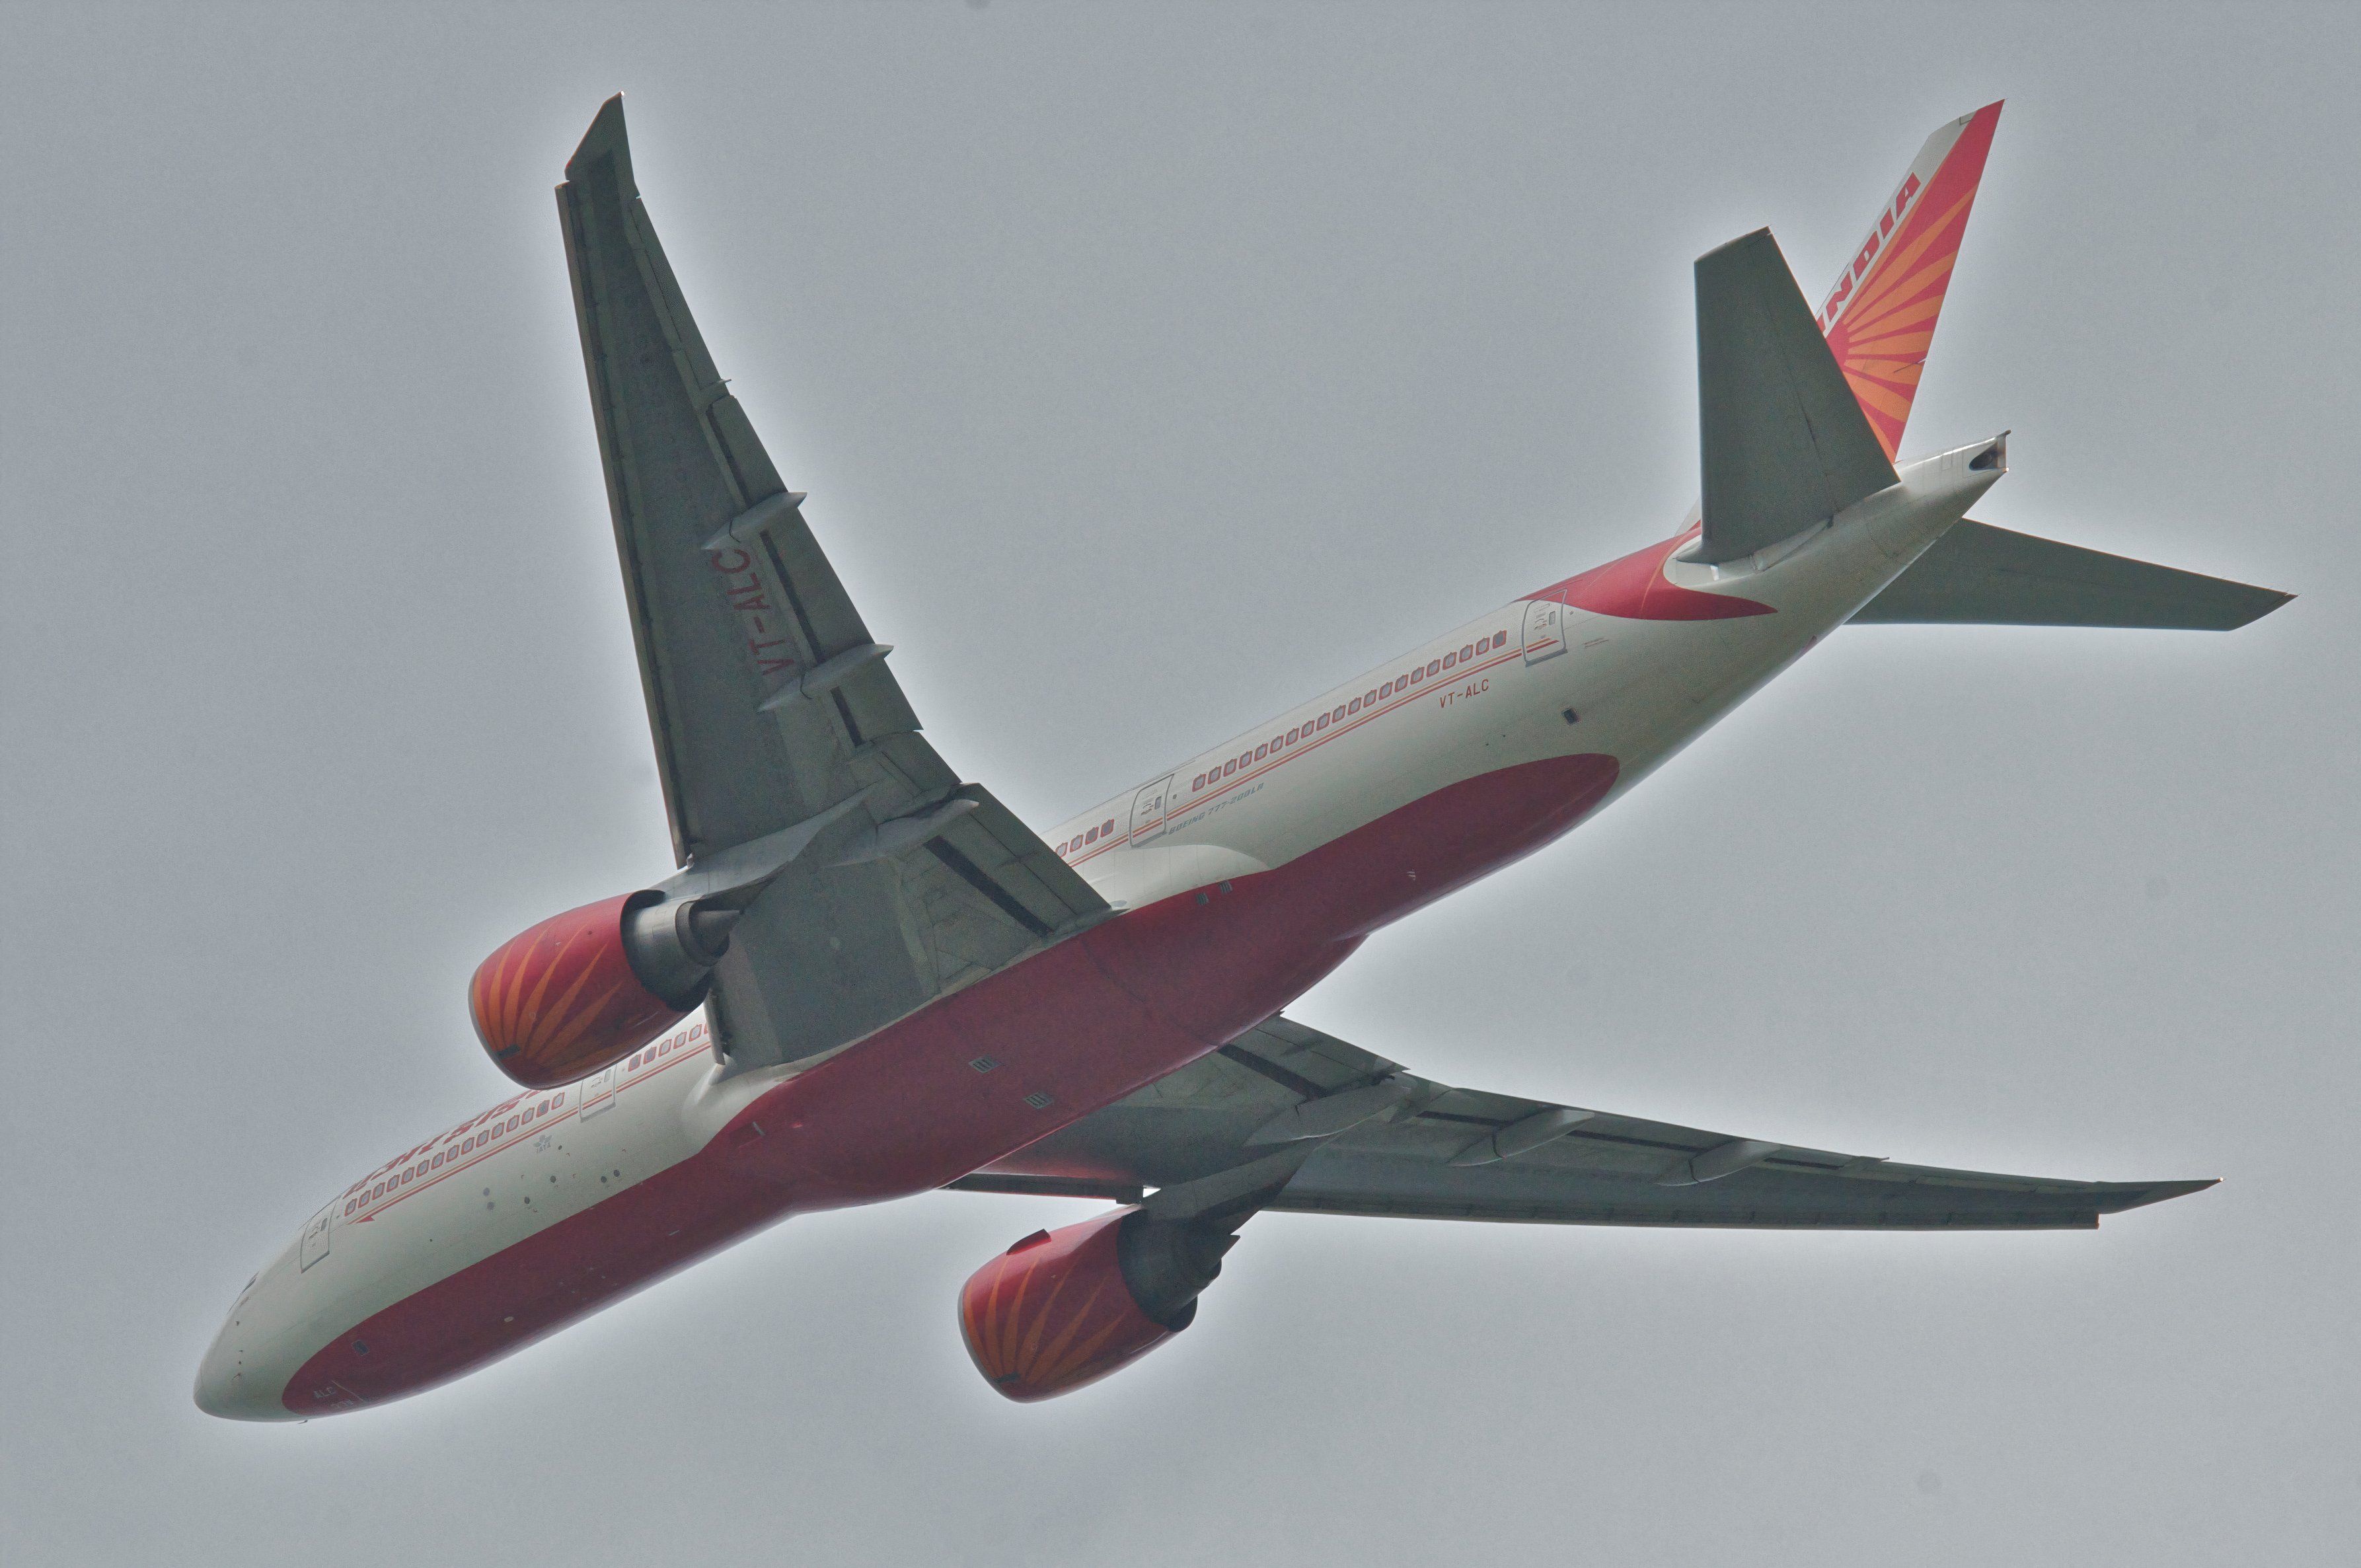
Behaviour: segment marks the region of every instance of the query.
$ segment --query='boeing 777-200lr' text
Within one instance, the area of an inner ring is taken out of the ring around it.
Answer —
[[[2001,106],[1943,126],[1925,145],[1816,313],[1766,230],[1739,237],[1695,262],[1702,499],[1679,531],[1651,547],[1523,595],[1169,769],[1042,835],[939,757],[807,519],[708,355],[634,183],[620,97],[599,110],[556,192],[594,415],[677,869],[645,887],[544,920],[486,958],[469,992],[481,1044],[518,1092],[384,1162],[328,1201],[242,1291],[198,1372],[197,1403],[223,1417],[289,1420],[400,1398],[476,1369],[786,1216],[950,1187],[1113,1200],[1096,1218],[1020,1240],[967,1281],[959,1315],[975,1365],[1007,1398],[1038,1400],[1106,1375],[1185,1328],[1242,1223],[1262,1209],[1565,1223],[1895,1229],[2072,1227],[2208,1184],[2047,1179],[1919,1168],[1444,1085],[1281,1014],[1373,932],[1570,831],[1837,628],[1858,620],[2234,629],[2287,596],[2007,532],[1965,517],[2007,468],[2000,436],[1902,461],[1900,444]]]

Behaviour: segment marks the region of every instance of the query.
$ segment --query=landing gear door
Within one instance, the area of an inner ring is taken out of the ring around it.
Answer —
[[[1174,775],[1141,788],[1136,795],[1131,814],[1129,841],[1134,847],[1160,836],[1165,827]]]
[[[1566,652],[1566,625],[1568,611],[1564,605],[1552,600],[1536,599],[1526,602],[1523,633],[1524,663],[1532,665]]]
[[[333,1201],[322,1209],[307,1224],[302,1233],[299,1251],[299,1273],[309,1268],[328,1255],[330,1250],[331,1230],[335,1205]]]

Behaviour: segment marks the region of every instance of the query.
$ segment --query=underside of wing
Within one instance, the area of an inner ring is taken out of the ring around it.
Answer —
[[[619,97],[603,107],[570,162],[557,196],[625,591],[680,873],[669,893],[725,900],[736,927],[712,982],[717,1036],[741,1067],[797,1059],[851,1041],[1106,914],[1104,901],[981,785],[962,782],[919,733],[918,719],[804,516],[804,496],[787,489],[708,352],[637,192]]]
[[[1151,1203],[1185,1206],[1197,1191],[1217,1205],[1233,1188],[1259,1208],[1314,1212],[1587,1224],[1903,1230],[2089,1228],[2103,1215],[2202,1189],[2209,1181],[2110,1183],[2035,1178],[1911,1166],[1443,1085],[1402,1072],[1395,1064],[1303,1025],[1276,1018],[1220,1050],[957,1185],[979,1189],[1131,1197],[1159,1189]]]

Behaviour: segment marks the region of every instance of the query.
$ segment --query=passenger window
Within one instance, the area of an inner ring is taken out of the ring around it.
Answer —
[[[1254,754],[1254,760],[1259,761],[1265,759],[1268,755],[1269,748],[1267,744],[1258,746]]]
[[[1357,713],[1361,706],[1361,699],[1356,697],[1351,700],[1346,708],[1347,713]]]
[[[1394,688],[1393,683],[1389,681],[1379,687],[1379,698],[1389,697],[1393,694]]]
[[[1438,674],[1442,666],[1441,661],[1430,661],[1424,670],[1425,675],[1431,677]]]
[[[1460,658],[1463,663],[1472,658],[1475,649],[1471,646],[1464,646],[1460,652]]]
[[[1364,694],[1362,701],[1365,706],[1374,705],[1378,699],[1378,694],[1374,690]]]
[[[444,1162],[444,1156],[438,1152],[431,1160],[429,1168],[439,1168]]]
[[[1324,729],[1330,722],[1328,716],[1323,714],[1317,718],[1314,726],[1315,729]]]
[[[518,1124],[518,1118],[511,1116],[507,1124],[507,1130],[515,1131]]]
[[[1094,842],[1098,835],[1098,828],[1093,828],[1086,834],[1083,841],[1086,843]]]
[[[343,1206],[343,1213],[347,1216],[355,1212],[357,1201],[347,1201]]]
[[[1222,771],[1222,776],[1229,776],[1235,773],[1237,765],[1235,760],[1231,760],[1224,764]]]
[[[1200,790],[1203,787],[1206,780],[1206,775],[1199,774],[1192,780],[1191,788],[1192,792]]]
[[[1332,721],[1340,720],[1345,715],[1345,708],[1340,705],[1331,715]]]
[[[1507,636],[1505,630],[1496,631],[1491,640],[1491,647],[1497,649],[1504,645]]]
[[[1441,662],[1443,668],[1447,669],[1454,667],[1457,662],[1457,654],[1446,653]]]

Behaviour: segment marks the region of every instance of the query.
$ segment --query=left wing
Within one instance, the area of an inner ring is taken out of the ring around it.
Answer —
[[[2014,1229],[2095,1227],[2100,1216],[2203,1189],[2212,1181],[2102,1183],[1921,1168],[1441,1085],[1323,1033],[1276,1017],[1218,1051],[952,1186],[978,1190],[1139,1199],[1184,1213],[1233,1212],[1240,1205],[1303,1212],[1555,1223],[1829,1229]]]
[[[981,785],[963,783],[918,733],[918,720],[837,575],[708,351],[639,198],[619,95],[603,106],[569,163],[557,196],[627,598],[676,858],[686,869],[666,890],[743,909],[714,978],[715,1033],[741,1066],[799,1059],[855,1039],[1105,915],[1104,901]]]

